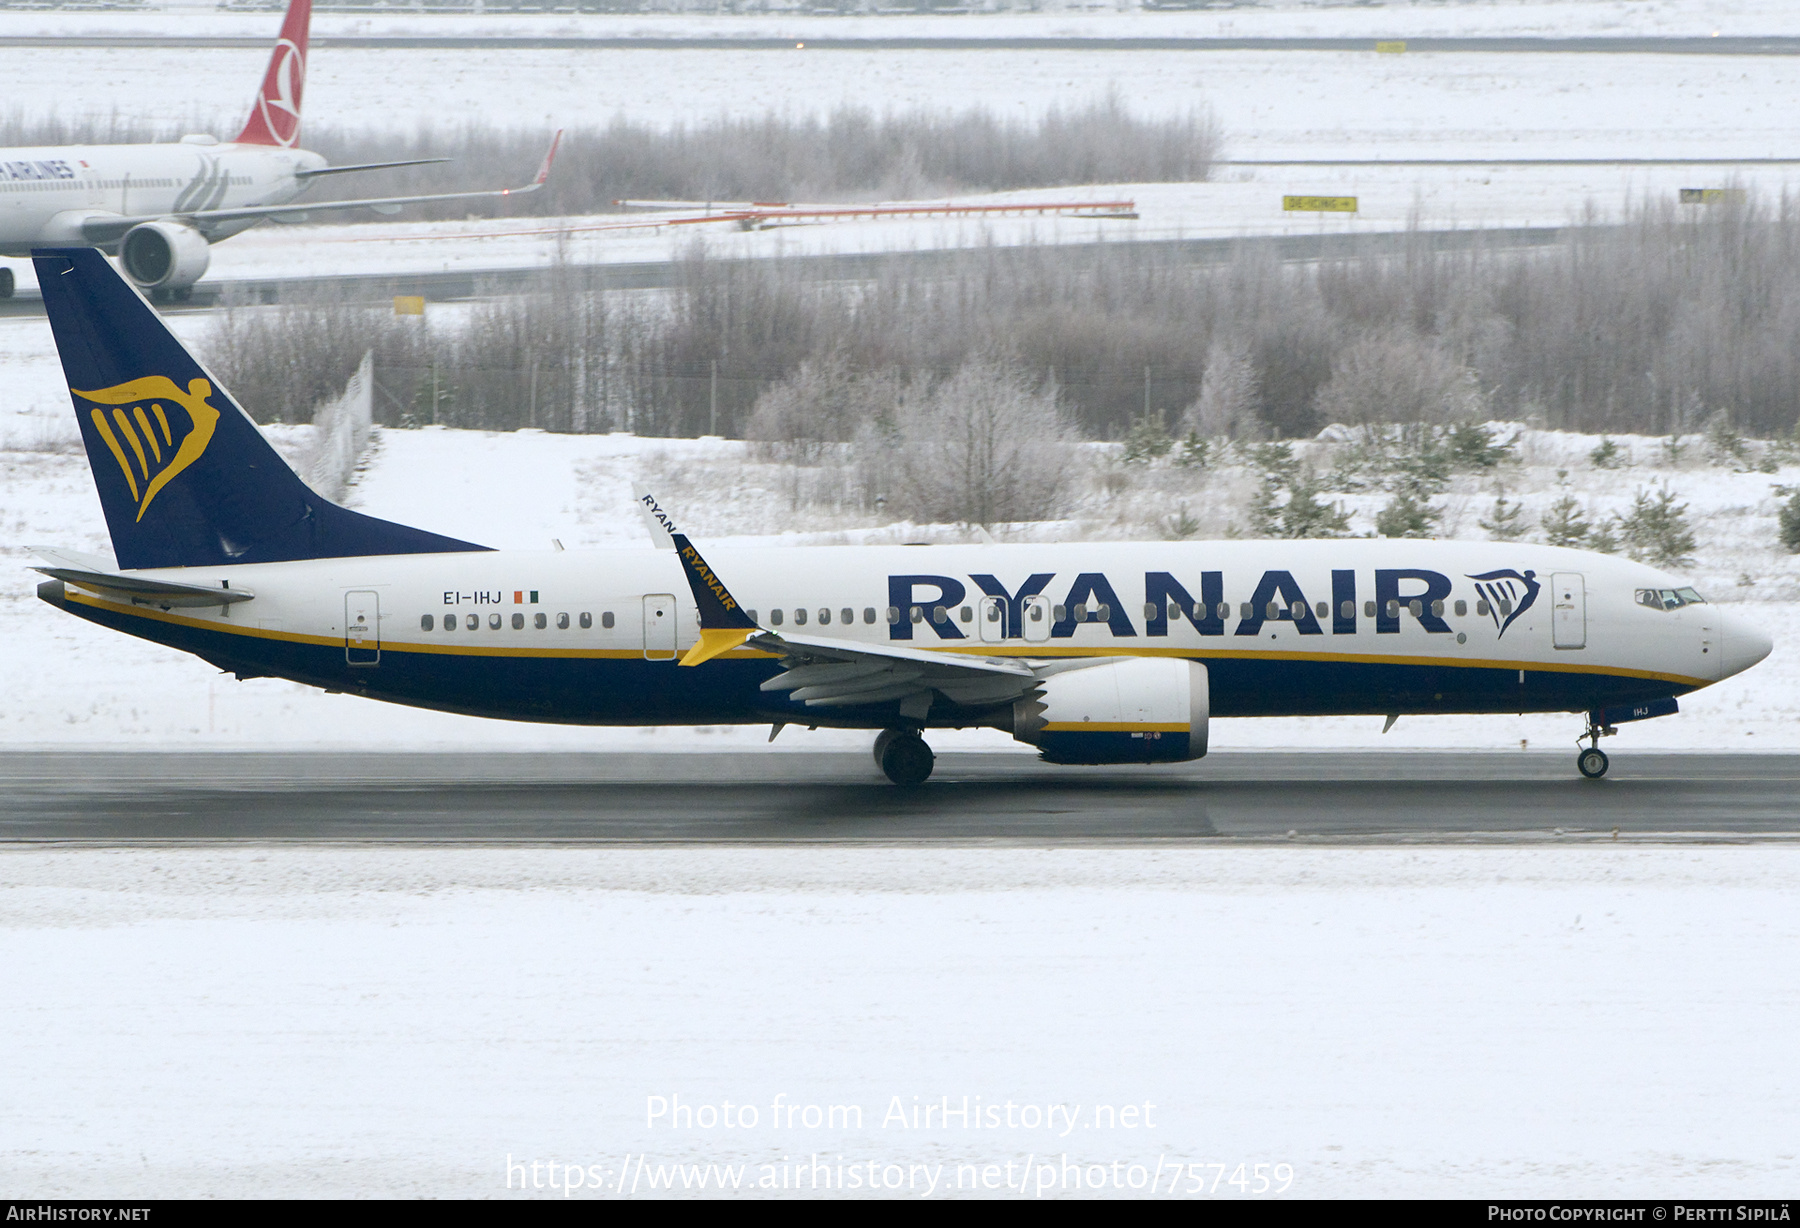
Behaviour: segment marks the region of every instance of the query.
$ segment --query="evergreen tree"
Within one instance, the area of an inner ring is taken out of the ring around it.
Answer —
[[[1542,516],[1540,523],[1547,545],[1580,548],[1588,545],[1592,530],[1578,501],[1570,494],[1565,492]]]
[[[1518,540],[1524,536],[1527,527],[1522,521],[1523,505],[1516,501],[1509,502],[1505,496],[1503,487],[1497,487],[1495,502],[1487,517],[1478,521],[1479,526],[1486,532],[1491,540],[1511,542]]]
[[[1618,520],[1618,533],[1629,555],[1638,561],[1665,567],[1679,566],[1691,561],[1696,541],[1687,520],[1687,504],[1676,505],[1674,493],[1664,484],[1653,497],[1647,489],[1639,489],[1629,512]]]
[[[1779,539],[1783,548],[1789,553],[1800,554],[1800,488],[1776,487],[1777,494],[1788,496],[1778,511]]]
[[[1380,536],[1390,538],[1430,538],[1435,536],[1438,523],[1442,516],[1442,510],[1433,507],[1411,489],[1401,489],[1377,515],[1376,530]]]

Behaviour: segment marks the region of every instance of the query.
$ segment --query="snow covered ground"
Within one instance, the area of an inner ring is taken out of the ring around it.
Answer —
[[[1083,1195],[1166,1196],[1177,1166],[1219,1198],[1291,1165],[1290,1194],[1306,1197],[1779,1197],[1800,1174],[1791,1124],[1800,1071],[1790,1027],[1800,1003],[1800,852],[1786,847],[1650,849],[1602,845],[1548,849],[1245,848],[1101,850],[150,849],[0,852],[0,943],[8,973],[0,1020],[0,1139],[10,1193],[28,1197],[485,1196],[529,1195],[561,1198],[571,1164],[606,1197],[656,1194],[667,1165],[742,1166],[742,1189],[795,1174],[875,1173],[893,1195],[950,1198],[1011,1165],[1012,1197],[1067,1196]],[[1014,1124],[976,1130],[911,1113],[966,1098]],[[687,1107],[752,1106],[753,1127],[673,1114]]]
[[[734,14],[571,14],[386,12],[378,14],[314,12],[313,37],[361,37],[819,38],[1248,38],[1601,37],[1646,36],[1683,37],[1792,35],[1800,32],[1800,15],[1786,0],[1462,0],[1372,4],[1364,0],[1266,0],[1213,11],[1150,12],[1127,0],[1043,5],[1043,11],[927,16],[900,14],[844,16],[794,13]],[[280,19],[273,13],[223,12],[210,0],[168,0],[135,12],[15,11],[0,13],[0,37],[110,36],[259,37],[272,34]]]

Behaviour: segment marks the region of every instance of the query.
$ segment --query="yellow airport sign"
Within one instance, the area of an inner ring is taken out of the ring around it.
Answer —
[[[1375,45],[1376,52],[1380,54],[1400,54],[1406,52],[1407,43],[1403,40],[1392,40],[1390,41],[1377,41]]]
[[[423,296],[416,296],[396,295],[393,299],[393,309],[395,315],[417,315],[421,316],[425,314],[425,300]]]
[[[1680,188],[1679,193],[1679,202],[1685,204],[1709,204],[1724,203],[1741,204],[1747,201],[1747,191],[1742,189],[1697,188]]]
[[[1283,196],[1283,211],[1338,212],[1354,213],[1358,211],[1358,198],[1353,196],[1347,197],[1315,196]]]

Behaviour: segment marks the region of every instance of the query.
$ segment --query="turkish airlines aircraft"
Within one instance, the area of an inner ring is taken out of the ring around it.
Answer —
[[[222,144],[210,135],[189,135],[178,143],[0,149],[0,255],[21,257],[42,246],[87,245],[117,256],[130,279],[157,298],[185,298],[209,266],[209,245],[265,221],[300,221],[312,213],[365,208],[389,214],[410,203],[502,197],[534,191],[546,181],[560,132],[532,184],[510,189],[288,205],[320,176],[443,161],[427,159],[333,167],[319,154],[298,148],[311,0],[292,0],[246,126],[233,142]],[[0,298],[11,297],[15,283],[12,269],[0,267]]]
[[[872,729],[879,766],[898,784],[923,783],[934,761],[921,733],[929,728],[999,727],[1058,763],[1154,763],[1202,757],[1212,716],[1570,712],[1586,715],[1581,773],[1598,778],[1608,766],[1598,740],[1623,722],[1675,713],[1677,697],[1748,669],[1771,651],[1770,638],[1664,572],[1610,556],[1522,543],[1370,540],[716,549],[705,559],[650,496],[643,499],[658,548],[580,552],[497,551],[349,511],[320,497],[286,466],[219,382],[171,335],[153,308],[91,248],[36,252],[38,274],[117,560],[40,548],[41,599],[81,618],[193,654],[241,678],[271,676],[398,703],[503,719],[597,725],[768,723]]]

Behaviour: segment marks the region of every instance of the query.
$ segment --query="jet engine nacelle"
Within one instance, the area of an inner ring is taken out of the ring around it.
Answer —
[[[1043,759],[1061,764],[1101,764],[1175,762],[1199,758],[1206,754],[1209,711],[1209,680],[1204,664],[1172,658],[1134,658],[1056,673],[1043,680],[1035,694],[1014,704],[1013,737],[1039,748]]]
[[[128,277],[141,288],[147,290],[180,290],[191,286],[203,276],[209,265],[210,254],[208,242],[196,229],[175,222],[158,221],[139,224],[125,234],[119,249],[121,266]]]

